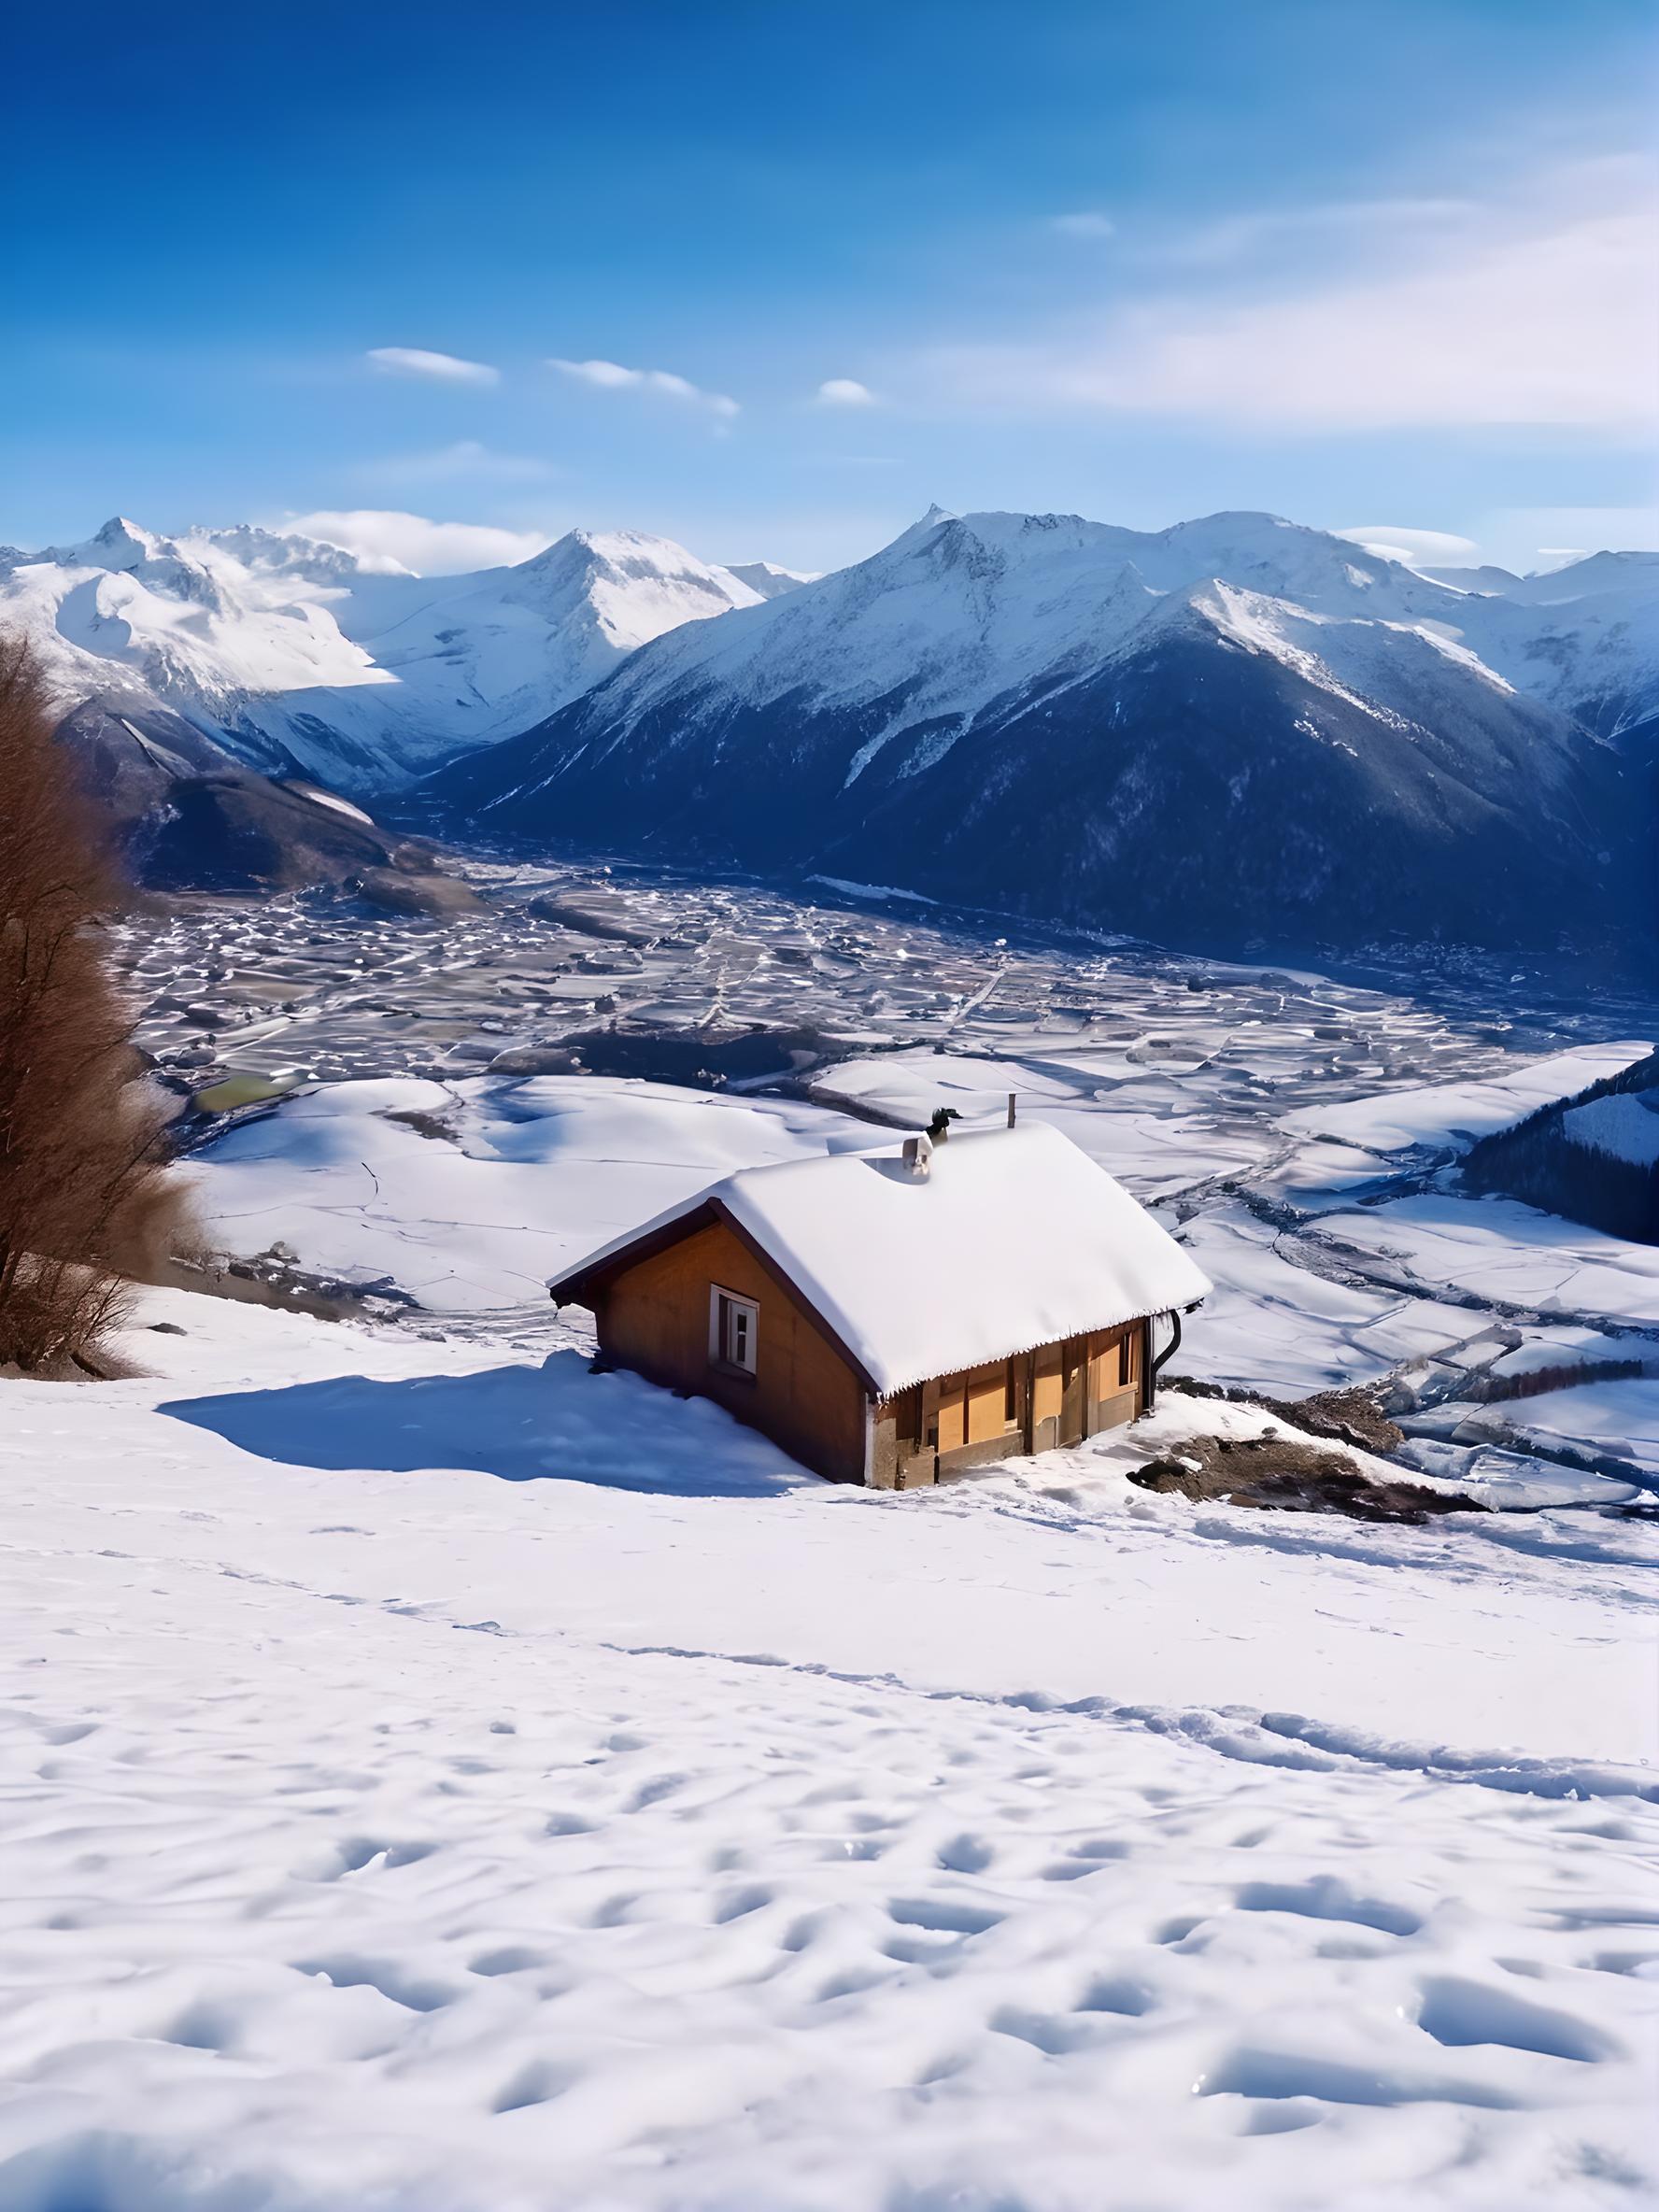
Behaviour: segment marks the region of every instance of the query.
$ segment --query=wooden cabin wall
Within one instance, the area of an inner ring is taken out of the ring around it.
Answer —
[[[1093,1333],[1088,1341],[1088,1364],[1086,1433],[1092,1434],[1133,1419],[1142,1407],[1141,1346],[1146,1325],[1139,1320],[1109,1331]]]
[[[935,1446],[943,1474],[996,1457],[1070,1445],[1134,1418],[1146,1406],[1149,1322],[1140,1319],[1112,1330],[1057,1341],[1001,1362],[937,1378],[878,1410],[878,1420],[892,1419],[895,1461],[899,1468]],[[930,1480],[918,1467],[912,1480]]]
[[[1062,1347],[1058,1342],[1041,1347],[1035,1354],[1032,1396],[1032,1418],[1034,1426],[1051,1419],[1057,1422],[1061,1414],[1063,1400]]]
[[[867,1400],[861,1382],[812,1317],[724,1223],[716,1223],[619,1272],[602,1294],[596,1315],[601,1353],[661,1385],[714,1398],[740,1420],[764,1430],[802,1463],[832,1480],[861,1482],[864,1478]],[[756,1375],[745,1378],[712,1366],[709,1357],[709,1297],[712,1283],[753,1300],[759,1310]]]
[[[928,1386],[927,1419],[938,1418],[938,1449],[942,1454],[961,1450],[965,1445],[1006,1441],[1011,1432],[1022,1426],[1023,1408],[1016,1381],[1014,1409],[1010,1410],[1009,1369],[1023,1368],[1023,1360],[999,1362],[947,1376]]]
[[[1014,1425],[1007,1409],[1009,1362],[1003,1361],[972,1369],[967,1379],[967,1442],[979,1443],[1002,1439]]]

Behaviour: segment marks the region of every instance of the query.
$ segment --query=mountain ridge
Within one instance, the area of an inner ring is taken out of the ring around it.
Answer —
[[[1228,510],[1145,532],[1071,516],[933,509],[861,563],[811,579],[760,561],[725,569],[641,532],[573,531],[520,564],[429,579],[316,539],[249,525],[163,536],[119,516],[80,544],[0,560],[0,613],[33,631],[93,774],[130,793],[156,781],[152,744],[167,733],[171,776],[245,771],[382,801],[407,785],[452,828],[534,844],[555,840],[767,871],[797,867],[1171,939],[1196,929],[1209,943],[1453,935],[1509,945],[1652,934],[1639,862],[1659,746],[1659,555],[1600,553],[1538,577],[1484,569],[1457,583],[1279,517]]]
[[[454,821],[518,840],[563,838],[669,858],[813,870],[1182,942],[1365,942],[1385,935],[1546,945],[1645,929],[1631,835],[1633,785],[1609,744],[1560,703],[1621,687],[1633,701],[1652,697],[1645,644],[1606,620],[1575,651],[1535,653],[1540,624],[1507,603],[1458,591],[1334,537],[1271,517],[1226,513],[1147,533],[1068,517],[934,512],[867,560],[775,600],[643,646],[605,681],[519,736],[438,773],[421,788]],[[1570,585],[1553,578],[1550,609],[1573,604]]]
[[[65,711],[112,688],[199,722],[248,766],[273,773],[303,773],[362,793],[397,787],[448,756],[522,727],[601,679],[628,654],[669,627],[760,602],[747,584],[670,541],[633,532],[572,532],[522,564],[431,579],[302,534],[246,526],[158,534],[118,515],[87,540],[0,560],[0,623],[21,629],[36,645],[48,681]]]

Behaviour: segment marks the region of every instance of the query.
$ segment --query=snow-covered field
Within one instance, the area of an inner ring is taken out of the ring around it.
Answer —
[[[599,948],[515,908],[426,937],[313,909],[178,918],[147,952],[153,1042],[178,1058],[241,983],[258,1012],[217,1033],[204,1073],[319,1065],[331,1075],[195,1155],[203,1213],[220,1244],[397,1294],[401,1319],[338,1323],[178,1292],[147,1292],[127,1341],[133,1378],[82,1388],[1,1380],[0,2212],[1633,2212],[1659,2191],[1659,1701],[1655,1697],[1659,1341],[1652,1253],[1457,1187],[1460,1147],[1646,1049],[1609,1017],[1496,1016],[1282,972],[977,944],[949,929],[672,886],[620,894],[651,942]],[[590,1370],[581,1313],[552,1314],[542,1278],[734,1167],[885,1142],[938,1103],[996,1120],[1012,1088],[1157,1206],[1217,1285],[1182,1347],[1186,1374],[1283,1396],[1374,1381],[1408,1429],[1405,1462],[1506,1510],[1400,1527],[1190,1501],[1132,1486],[1127,1469],[1197,1435],[1263,1434],[1270,1414],[1170,1392],[1134,1431],[915,1494],[822,1485],[713,1407]],[[641,1037],[788,1017],[831,1048],[770,1088],[692,1089],[611,1073],[516,1076],[489,1058],[596,1027],[597,994]]]
[[[364,1282],[387,1280],[430,1310],[464,1312],[545,1299],[545,1283],[564,1267],[735,1170],[838,1149],[868,1149],[882,1133],[809,1104],[737,1099],[652,1084],[553,1077],[508,1083],[373,1080],[327,1085],[230,1131],[213,1148],[200,1172],[201,1199],[217,1245],[248,1255],[285,1241],[309,1268]]]
[[[808,1480],[713,1408],[588,1372],[578,1341],[544,1321],[420,1339],[158,1292],[131,1340],[153,1374],[93,1390],[6,1383],[5,1824],[0,1829],[0,2206],[133,2212],[581,2206],[877,2212],[911,2208],[1635,2206],[1659,2184],[1646,2091],[1659,2047],[1659,1781],[1651,1693],[1652,1532],[1569,1515],[1398,1530],[1191,1504],[1127,1486],[1123,1440],[918,1496],[840,1492]],[[1198,1416],[1169,1398],[1147,1450]]]

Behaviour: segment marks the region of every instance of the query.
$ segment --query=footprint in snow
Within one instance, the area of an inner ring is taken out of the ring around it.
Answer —
[[[1352,1893],[1337,1877],[1321,1876],[1303,1883],[1252,1882],[1236,1893],[1235,1903],[1241,1910],[1294,1914],[1320,1920],[1347,1921],[1401,1937],[1416,1935],[1423,1925],[1421,1915],[1401,1905]]]

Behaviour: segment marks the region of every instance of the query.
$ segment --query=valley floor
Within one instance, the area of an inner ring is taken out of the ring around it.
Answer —
[[[1132,1489],[1123,1468],[1199,1417],[1176,1397],[1137,1433],[926,1494],[873,1495],[819,1485],[710,1406],[588,1372],[582,1336],[526,1309],[410,1327],[334,1326],[204,1297],[152,1293],[128,1341],[149,1375],[92,1389],[0,1382],[6,1698],[0,1856],[0,2205],[8,2212],[514,2212],[558,2205],[672,2212],[1078,2212],[1134,2208],[1636,2207],[1659,2185],[1646,2092],[1659,2049],[1659,1753],[1651,1691],[1655,1543],[1650,1525],[1581,1512],[1396,1529],[1189,1503]]]

